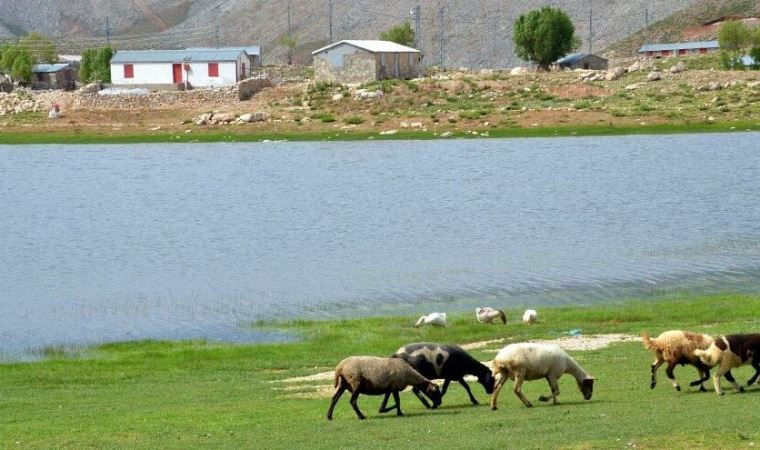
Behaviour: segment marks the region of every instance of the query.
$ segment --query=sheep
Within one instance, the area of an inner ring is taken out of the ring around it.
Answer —
[[[483,386],[487,394],[492,394],[494,387],[494,379],[490,369],[471,356],[459,346],[453,345],[443,345],[426,342],[406,345],[397,350],[391,357],[403,359],[423,376],[429,379],[445,379],[441,392],[441,398],[445,395],[451,381],[458,381],[465,389],[473,405],[479,404],[464,379],[464,375],[474,375]],[[431,407],[425,399],[418,388],[414,386],[413,391],[426,408]],[[389,399],[390,393],[386,393],[381,410]]]
[[[498,377],[491,400],[491,409],[496,411],[498,394],[508,378],[515,380],[513,391],[526,407],[534,406],[522,393],[522,385],[525,380],[529,381],[546,378],[552,391],[550,396],[540,396],[539,401],[545,402],[551,399],[556,406],[559,393],[558,379],[564,374],[568,373],[575,377],[579,388],[585,400],[590,400],[593,392],[593,385],[596,378],[590,375],[556,344],[520,343],[506,346],[498,353],[493,362],[493,374]]]
[[[760,334],[745,334],[743,335],[727,335],[715,340],[706,350],[700,349],[695,350],[694,354],[706,365],[714,366],[719,364],[719,368],[713,376],[714,388],[718,395],[724,394],[720,384],[720,378],[725,374],[726,378],[738,392],[744,392],[743,388],[737,384],[731,372],[732,369],[749,363],[755,370],[755,374],[748,380],[747,386],[754,384],[760,376]]]
[[[704,382],[710,379],[710,367],[702,363],[698,357],[693,354],[696,349],[707,349],[714,340],[709,335],[677,330],[671,330],[662,333],[656,338],[651,339],[646,331],[642,333],[642,341],[645,348],[655,353],[655,360],[651,365],[651,379],[650,388],[654,389],[656,385],[656,374],[659,367],[667,362],[666,374],[671,381],[673,386],[678,392],[682,389],[675,379],[673,371],[676,365],[693,365],[699,373],[700,378],[690,383],[690,387],[700,386],[700,391],[705,392]]]
[[[440,313],[436,312],[421,316],[417,322],[416,321],[415,327],[419,327],[422,325],[430,325],[434,326],[445,327],[447,323],[447,317],[446,313]]]
[[[481,323],[493,323],[494,319],[500,318],[505,325],[507,320],[505,315],[503,311],[489,307],[485,307],[483,308],[476,308],[475,312],[477,320]]]
[[[533,324],[537,322],[538,316],[537,311],[532,309],[529,309],[524,312],[523,317],[523,322],[528,325]]]
[[[418,389],[424,390],[427,396],[432,400],[435,407],[441,404],[441,394],[437,385],[421,375],[410,366],[403,359],[395,358],[385,358],[366,356],[356,356],[346,358],[338,364],[335,370],[335,391],[326,417],[331,421],[335,405],[343,393],[347,390],[352,393],[350,403],[360,421],[366,418],[358,408],[357,399],[360,394],[372,395],[393,394],[396,404],[389,408],[384,408],[379,412],[386,412],[396,409],[398,417],[403,415],[400,406],[399,392],[411,385]]]

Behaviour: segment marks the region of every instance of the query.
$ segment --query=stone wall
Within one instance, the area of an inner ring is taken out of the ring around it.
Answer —
[[[241,101],[249,100],[254,95],[267,87],[271,87],[272,83],[270,77],[253,77],[239,82],[236,86],[238,93],[238,99]]]
[[[376,64],[375,55],[369,52],[357,49],[357,51],[344,54],[342,57],[342,66],[333,64],[330,58],[330,52],[339,50],[342,47],[337,47],[314,57],[315,81],[322,81],[340,83],[355,83],[359,84],[373,81],[377,79]]]

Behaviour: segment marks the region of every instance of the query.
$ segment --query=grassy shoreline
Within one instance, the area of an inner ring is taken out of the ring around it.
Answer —
[[[649,354],[636,342],[614,344],[602,350],[570,352],[599,382],[592,402],[583,402],[571,378],[561,379],[560,406],[541,405],[524,409],[508,389],[503,392],[498,412],[484,406],[471,407],[462,388],[453,385],[440,410],[426,411],[409,393],[401,394],[405,418],[380,416],[376,411],[380,398],[360,397],[360,406],[369,419],[359,423],[344,398],[337,405],[334,423],[325,420],[331,381],[315,379],[298,384],[283,383],[283,379],[330,371],[341,358],[353,354],[388,355],[404,343],[424,340],[463,343],[501,339],[472,353],[483,361],[493,357],[493,350],[507,343],[531,339],[553,339],[576,327],[585,334],[659,332],[667,329],[682,328],[714,334],[760,330],[760,296],[727,294],[706,296],[682,295],[588,307],[570,306],[541,309],[541,324],[529,327],[518,322],[519,311],[508,310],[509,325],[479,325],[470,314],[455,314],[448,329],[414,328],[411,316],[327,321],[297,321],[270,325],[302,336],[302,341],[276,344],[239,345],[201,342],[135,342],[103,345],[74,358],[55,354],[41,362],[0,365],[0,448],[367,448],[387,447],[404,448],[478,447],[483,448],[690,448],[751,448],[760,442],[760,417],[753,413],[760,391],[757,385],[744,394],[736,394],[729,388],[725,397],[690,390],[675,392],[661,372],[657,389],[649,390]],[[547,390],[546,384],[538,381],[525,384],[526,395],[532,399]],[[692,368],[678,368],[675,375],[683,384],[697,374]],[[488,397],[476,383],[472,391],[483,405]],[[737,380],[745,381],[753,371],[746,367],[736,371]]]
[[[640,125],[580,125],[544,126],[529,128],[495,128],[483,129],[473,128],[473,133],[454,131],[450,137],[440,137],[442,131],[408,131],[402,130],[390,135],[382,135],[377,132],[355,131],[322,131],[301,133],[293,132],[244,132],[231,127],[225,129],[195,130],[191,133],[177,132],[122,132],[114,134],[83,132],[39,131],[41,130],[0,132],[0,145],[59,144],[127,144],[150,143],[191,143],[289,141],[301,142],[318,141],[402,140],[462,139],[485,138],[508,138],[594,136],[679,134],[760,131],[760,124],[756,121],[665,123]]]

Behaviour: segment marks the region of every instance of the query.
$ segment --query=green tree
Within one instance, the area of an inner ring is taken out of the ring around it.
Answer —
[[[79,75],[82,83],[89,83],[93,81],[94,50],[95,49],[85,49],[82,53],[82,59],[80,65],[80,70]]]
[[[747,26],[741,21],[730,21],[722,24],[717,33],[721,54],[721,61],[724,68],[729,69],[744,69],[743,65],[741,61],[741,53],[747,46],[750,42],[750,32]]]
[[[380,34],[380,39],[397,43],[401,45],[410,46],[414,44],[415,40],[415,33],[412,29],[410,23],[407,21],[399,25],[395,26]]]
[[[32,80],[32,57],[26,50],[20,50],[15,59],[11,71],[11,76],[15,81],[28,82]]]
[[[279,40],[279,45],[287,48],[288,52],[287,54],[288,60],[288,65],[292,65],[293,61],[293,54],[294,50],[297,46],[297,41],[295,37],[288,35],[283,35]]]
[[[7,73],[11,72],[15,60],[19,53],[19,49],[17,45],[7,44],[3,46],[2,53],[2,57],[0,57],[0,69]]]
[[[565,12],[558,8],[546,6],[538,10],[534,10],[520,16],[515,22],[513,40],[515,44],[517,55],[524,60],[534,62],[541,70],[548,70],[551,64],[563,56],[578,48],[580,42],[574,33],[574,25]]]
[[[19,40],[20,47],[26,50],[29,54],[33,64],[48,63],[56,63],[58,59],[56,47],[53,41],[48,37],[36,32],[32,32],[25,37]]]
[[[753,69],[756,70],[760,69],[760,27],[755,27],[750,34],[750,40],[749,38],[750,45],[750,49],[749,54],[754,60],[754,64]]]
[[[96,78],[104,83],[111,83],[111,75],[110,62],[114,53],[113,48],[108,45],[97,50],[95,70]]]

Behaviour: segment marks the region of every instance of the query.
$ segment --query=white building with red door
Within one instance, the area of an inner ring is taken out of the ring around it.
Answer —
[[[155,88],[180,86],[189,88],[229,86],[251,76],[251,57],[244,47],[236,48],[169,50],[117,51],[111,61],[111,80],[113,85],[122,86]]]

